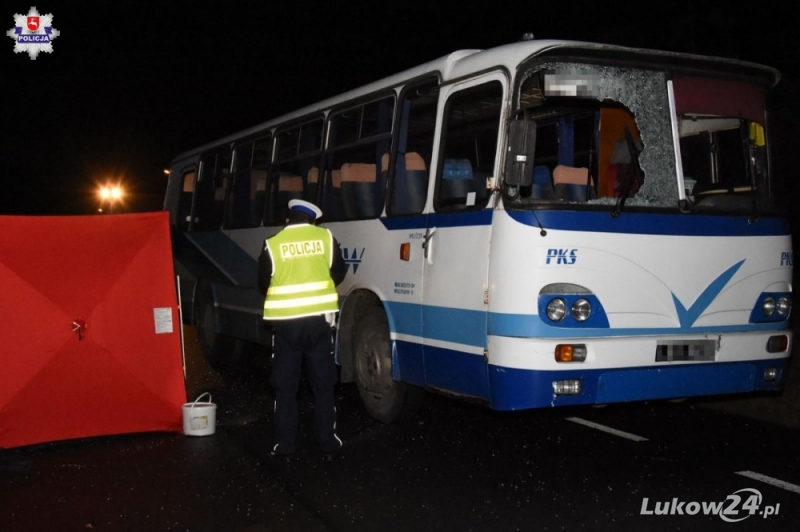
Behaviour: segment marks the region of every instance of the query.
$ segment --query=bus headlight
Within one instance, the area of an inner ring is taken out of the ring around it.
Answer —
[[[763,299],[762,306],[762,311],[765,316],[770,317],[774,313],[776,305],[775,300],[769,296]]]
[[[788,298],[784,297],[780,297],[777,302],[776,306],[776,310],[779,315],[784,316],[788,315],[791,309],[791,304]]]
[[[557,322],[562,320],[566,314],[566,305],[563,299],[555,298],[549,302],[546,308],[547,317],[551,320]]]
[[[591,305],[588,300],[582,298],[575,301],[572,306],[571,311],[572,317],[576,320],[580,322],[586,321],[590,317],[592,309],[591,310]]]
[[[752,323],[775,323],[787,320],[791,313],[793,304],[791,292],[779,292],[762,292],[759,296],[754,305],[751,312],[749,322]]]

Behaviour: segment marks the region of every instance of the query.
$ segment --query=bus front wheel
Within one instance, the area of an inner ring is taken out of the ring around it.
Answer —
[[[363,315],[356,326],[354,351],[356,380],[361,399],[369,415],[374,418],[387,423],[407,421],[416,414],[422,404],[424,393],[422,388],[393,380],[392,373],[391,343],[389,336],[388,321],[381,307],[373,307]]]

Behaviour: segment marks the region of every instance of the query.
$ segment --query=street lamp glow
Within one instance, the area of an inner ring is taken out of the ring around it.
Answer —
[[[108,203],[108,212],[113,214],[115,203],[119,203],[122,201],[124,194],[124,190],[122,186],[118,184],[108,184],[102,185],[98,188],[98,195],[100,199],[101,205],[97,212],[103,212],[102,205]]]

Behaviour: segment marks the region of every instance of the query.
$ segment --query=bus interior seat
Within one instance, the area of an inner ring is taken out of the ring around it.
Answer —
[[[553,197],[553,182],[550,169],[544,165],[536,165],[533,169],[533,180],[532,195],[533,199],[549,199]]]
[[[303,193],[303,182],[300,176],[282,173],[279,178],[278,186],[277,209],[279,216],[278,220],[282,223],[288,216],[288,202],[294,199],[302,199]]]
[[[344,163],[341,168],[341,195],[344,218],[365,218],[377,216],[376,195],[377,169],[375,164],[365,163]]]
[[[440,197],[440,203],[443,205],[456,205],[467,206],[468,196],[469,192],[475,192],[472,165],[470,159],[445,159],[443,166],[442,175]]]
[[[588,168],[582,167],[578,168],[559,164],[553,171],[553,180],[555,196],[560,199],[570,201],[587,201],[587,196],[586,191],[589,178]]]
[[[304,199],[316,204],[319,185],[319,168],[315,166],[310,169],[307,174],[306,187],[304,193]]]
[[[266,198],[266,191],[267,171],[264,169],[251,169],[250,188],[251,188],[250,195],[251,199],[250,206],[250,225],[256,225],[260,224],[264,210]]]
[[[408,152],[402,157],[397,157],[395,180],[395,194],[393,210],[393,214],[416,214],[422,212],[425,203],[428,179],[427,166],[422,156],[416,152]]]

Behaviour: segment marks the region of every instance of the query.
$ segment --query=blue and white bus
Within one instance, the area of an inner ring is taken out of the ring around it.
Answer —
[[[776,178],[770,167],[768,99],[780,75],[770,68],[742,61],[579,42],[527,40],[486,50],[463,50],[293,112],[177,156],[172,162],[165,204],[173,223],[176,271],[180,275],[186,322],[196,324],[206,355],[217,360],[250,343],[269,346],[271,333],[262,321],[263,301],[256,288],[256,260],[265,239],[281,229],[290,198],[305,198],[324,210],[322,221],[340,240],[349,271],[341,287],[335,350],[343,382],[355,382],[369,414],[387,422],[413,413],[425,389],[476,400],[498,410],[649,400],[781,389],[791,348],[792,250],[788,221],[777,208]]]

